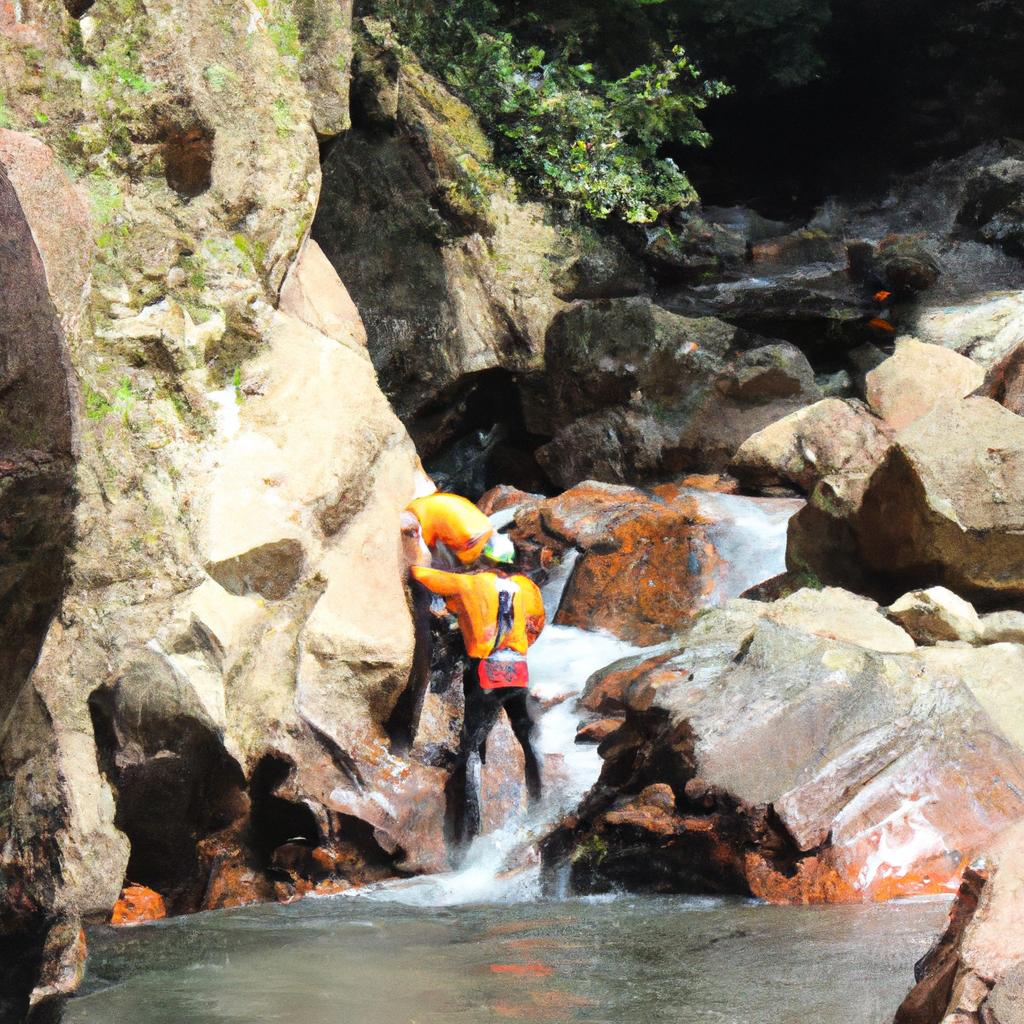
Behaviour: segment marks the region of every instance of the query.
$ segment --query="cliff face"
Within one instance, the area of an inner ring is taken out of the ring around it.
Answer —
[[[379,389],[357,312],[333,270],[306,237],[320,191],[317,138],[347,125],[347,8],[332,4],[277,6],[103,2],[71,12],[27,5],[0,7],[4,123],[31,130],[0,129],[0,330],[3,358],[3,683],[0,687],[0,905],[5,957],[0,990],[39,1005],[73,988],[81,967],[80,920],[108,914],[126,880],[156,888],[174,910],[196,909],[443,865],[439,770],[391,758],[382,726],[406,680],[413,641],[400,564],[397,516],[412,495],[418,461],[410,439]],[[387,811],[369,799],[383,773],[392,796]],[[274,852],[298,835],[299,851]]]

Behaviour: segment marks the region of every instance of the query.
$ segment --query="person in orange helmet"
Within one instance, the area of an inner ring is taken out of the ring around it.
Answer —
[[[481,559],[504,565],[512,564],[516,550],[509,539],[495,530],[487,516],[466,498],[453,494],[435,491],[413,499],[401,516],[402,545],[407,565],[424,565],[464,572]],[[414,652],[408,682],[393,711],[387,727],[395,753],[404,753],[414,744],[422,709],[430,679],[432,661],[444,660],[445,632],[431,625],[430,594],[414,583],[411,596],[415,638]],[[436,653],[434,639],[439,641]]]
[[[514,547],[508,538],[494,530],[489,518],[469,500],[459,495],[442,492],[436,492],[415,499],[408,505],[403,517],[403,531],[407,532],[417,527],[423,543],[431,556],[431,564],[438,568],[457,569],[470,566],[482,558],[498,564],[512,564],[515,554]]]
[[[481,814],[478,774],[476,767],[487,738],[503,707],[524,755],[526,788],[531,804],[541,796],[540,764],[532,743],[534,722],[529,694],[527,652],[546,625],[542,596],[534,581],[522,575],[503,576],[490,572],[459,574],[414,565],[411,571],[414,578],[431,592],[444,598],[447,609],[456,615],[464,645],[463,680],[465,707],[459,749],[448,787],[452,837],[457,851],[462,851],[480,830]]]

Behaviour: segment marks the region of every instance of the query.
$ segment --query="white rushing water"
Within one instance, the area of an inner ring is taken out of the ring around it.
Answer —
[[[636,653],[641,649],[606,634],[589,632],[570,626],[549,625],[530,651],[530,690],[542,703],[565,696],[540,717],[534,742],[543,765],[544,798],[530,814],[511,816],[500,830],[476,838],[459,870],[424,876],[352,891],[360,897],[417,906],[449,906],[489,902],[513,902],[535,900],[540,893],[539,860],[535,846],[565,814],[574,809],[599,776],[601,760],[594,744],[576,744],[575,739],[579,718],[577,698],[591,674],[619,659]]]

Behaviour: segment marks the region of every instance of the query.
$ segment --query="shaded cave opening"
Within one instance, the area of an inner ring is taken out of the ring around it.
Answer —
[[[441,490],[448,490],[475,500],[492,487],[504,484],[532,493],[551,494],[556,490],[536,459],[536,450],[551,438],[529,430],[524,410],[524,394],[521,376],[504,369],[496,368],[479,372],[465,380],[458,394],[439,401],[407,425],[427,470]]]
[[[224,749],[220,738],[209,724],[186,714],[162,717],[153,705],[139,704],[118,685],[96,689],[88,700],[100,769],[114,790],[116,809],[114,824],[127,836],[131,849],[124,883],[143,885],[161,894],[171,912],[192,910],[207,882],[198,847],[199,842],[244,817],[248,808],[244,775],[239,765]]]

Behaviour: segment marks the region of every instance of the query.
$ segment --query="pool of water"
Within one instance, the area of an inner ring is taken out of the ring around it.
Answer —
[[[698,1024],[884,1024],[912,984],[912,966],[945,923],[946,902],[812,908],[771,907],[737,899],[623,897],[429,908],[344,896],[204,914],[128,929],[96,928],[89,934],[91,953],[86,983],[64,1012],[63,1024],[441,1024],[482,1024],[493,1021],[572,1021],[608,1024],[679,1022]]]

